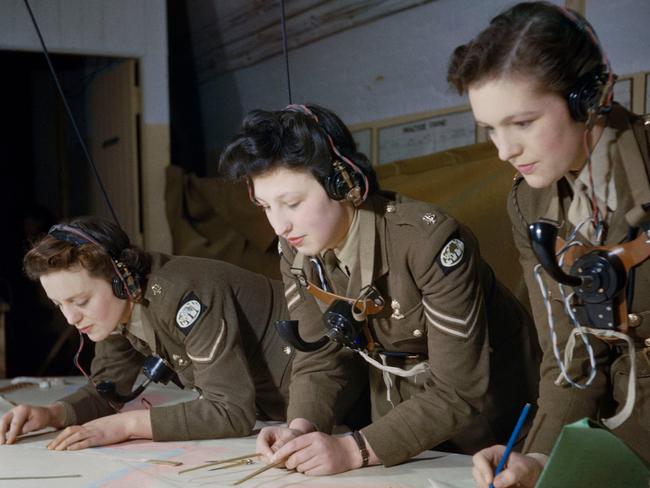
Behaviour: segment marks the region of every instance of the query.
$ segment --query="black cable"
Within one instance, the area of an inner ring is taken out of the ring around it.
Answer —
[[[93,171],[101,191],[108,207],[116,224],[120,227],[119,221],[111,203],[105,188],[95,165],[84,142],[69,105],[61,86],[57,75],[55,71],[50,57],[37,22],[30,6],[28,0],[24,0],[25,5],[31,18],[33,24],[40,41],[47,63],[54,80],[56,86],[64,104],[66,110],[71,122],[84,154]]]
[[[292,98],[289,63],[288,52],[286,33],[285,10],[284,6],[285,6],[284,0],[281,0],[280,4],[281,10],[281,26],[282,30],[283,50],[285,62],[286,74],[288,97],[290,106],[293,103]]]

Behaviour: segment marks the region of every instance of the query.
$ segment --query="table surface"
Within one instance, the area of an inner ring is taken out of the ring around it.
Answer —
[[[250,454],[255,451],[255,437],[194,441],[172,442],[133,441],[111,446],[66,452],[48,451],[45,446],[57,434],[49,433],[43,435],[27,436],[10,446],[0,446],[0,486],[21,488],[28,487],[134,487],[138,488],[200,486],[227,487],[265,464],[255,459],[254,464],[234,467],[214,471],[204,468],[185,473],[178,473],[209,461]],[[311,477],[281,469],[271,469],[238,486],[245,488],[314,487],[345,488],[462,488],[474,486],[471,475],[471,457],[427,450],[409,462],[390,468],[375,466],[333,476]],[[84,381],[80,378],[65,378],[64,383],[42,389],[36,386],[3,393],[0,399],[0,413],[7,412],[12,403],[27,403],[44,405],[73,391]],[[195,394],[170,387],[151,385],[143,395],[154,405],[171,404],[191,398]],[[152,460],[181,462],[179,466],[156,464]],[[129,408],[140,408],[140,402],[137,398]],[[8,477],[30,477],[33,479],[7,480]],[[74,476],[65,478],[37,478],[37,477]],[[9,381],[0,381],[0,387],[7,385]]]

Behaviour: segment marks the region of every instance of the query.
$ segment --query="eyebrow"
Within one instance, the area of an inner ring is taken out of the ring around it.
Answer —
[[[523,117],[529,117],[537,114],[537,111],[525,111],[527,112],[522,112],[514,114],[509,115],[500,120],[497,125],[505,125],[512,122],[513,119]],[[491,125],[481,121],[475,118],[476,123],[480,126],[485,127],[491,127]]]
[[[86,292],[82,291],[69,297],[63,299],[62,302],[66,302],[70,302],[79,297],[83,295]],[[56,304],[57,303],[62,303],[60,302],[58,302],[52,298],[50,298],[51,301]]]
[[[278,200],[284,198],[301,194],[301,191],[290,191],[292,192],[287,192],[277,195],[274,199],[274,200]],[[259,198],[256,194],[255,199],[261,203],[266,203],[264,199]]]

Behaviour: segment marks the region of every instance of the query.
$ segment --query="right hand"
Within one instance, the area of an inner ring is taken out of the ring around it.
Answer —
[[[22,404],[15,407],[5,414],[0,419],[0,444],[13,444],[19,435],[42,429],[49,426],[57,427],[63,412],[61,406],[57,404],[46,407],[27,405]]]
[[[304,434],[311,432],[315,430],[312,424],[307,420],[298,418],[293,420],[288,427],[280,426],[265,427],[259,432],[256,442],[256,452],[264,456],[269,463],[273,455],[278,450],[291,440]]]
[[[491,481],[495,488],[505,488],[513,486],[524,488],[533,488],[543,469],[546,459],[545,455],[534,453],[526,455],[519,453],[511,452],[506,467],[498,476],[494,477],[494,472],[505,450],[505,445],[496,445],[481,450],[473,456],[473,476],[478,488],[488,488]]]

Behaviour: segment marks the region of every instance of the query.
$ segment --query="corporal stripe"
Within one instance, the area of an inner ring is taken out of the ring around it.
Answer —
[[[456,318],[435,310],[427,303],[423,299],[422,302],[425,308],[425,315],[432,326],[447,333],[466,339],[471,335],[476,325],[479,314],[480,306],[483,297],[479,295],[474,301],[471,309],[468,315],[463,319]],[[469,326],[468,330],[464,331],[452,326],[454,323],[463,326]]]
[[[206,356],[194,356],[187,352],[187,356],[193,361],[199,363],[206,363],[210,362],[214,359],[216,351],[218,346],[225,334],[226,328],[225,320],[221,320],[222,327],[217,338],[208,355]]]

